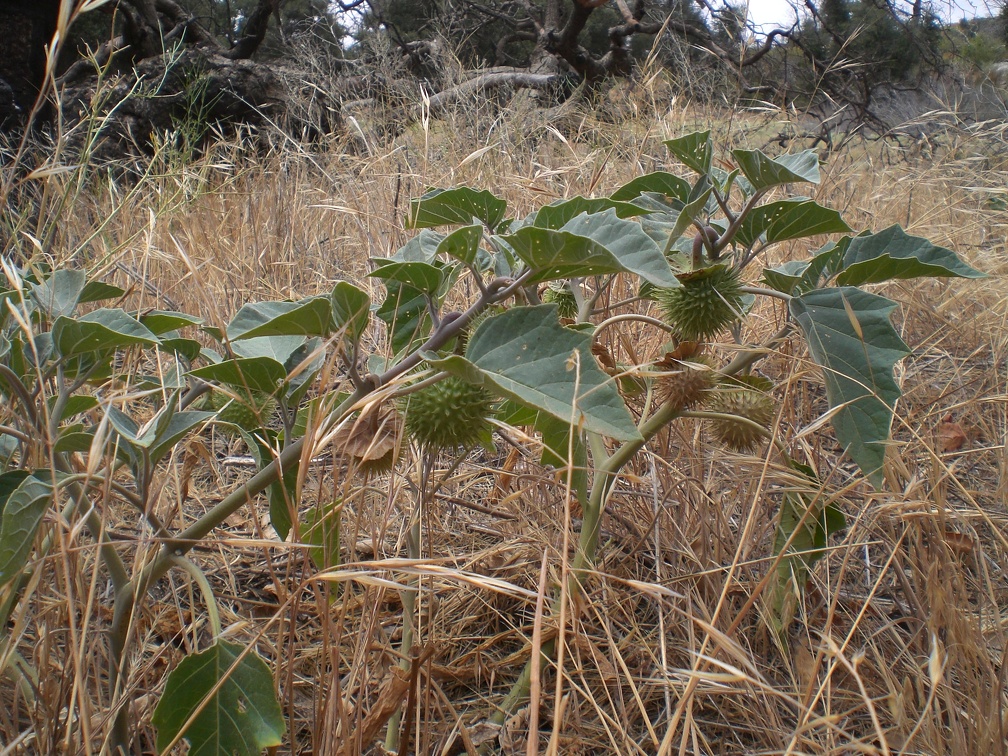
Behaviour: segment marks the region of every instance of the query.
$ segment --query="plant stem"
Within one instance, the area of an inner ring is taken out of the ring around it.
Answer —
[[[181,569],[190,575],[201,591],[208,613],[208,618],[215,641],[222,635],[222,628],[218,609],[213,591],[203,571],[194,563],[186,557],[172,556],[172,565]]]
[[[600,437],[595,434],[588,434],[594,459],[605,458],[603,463],[597,467],[588,501],[583,504],[583,521],[577,549],[572,563],[570,580],[568,586],[570,595],[575,596],[583,590],[583,579],[594,562],[599,538],[601,520],[607,496],[623,467],[663,428],[670,422],[680,416],[681,409],[666,403],[639,425],[640,438],[625,442],[607,457]],[[531,657],[516,681],[497,709],[490,717],[490,723],[502,724],[513,710],[527,699],[531,681],[532,661]],[[543,643],[541,652],[544,658],[551,660],[556,649],[555,638]],[[558,616],[560,596],[556,594],[551,606],[551,616]]]

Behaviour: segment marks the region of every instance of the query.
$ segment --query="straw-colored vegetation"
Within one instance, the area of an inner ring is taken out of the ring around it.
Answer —
[[[894,223],[952,249],[991,278],[891,283],[881,290],[899,303],[897,327],[914,352],[897,370],[902,388],[884,489],[875,492],[838,449],[828,423],[822,381],[796,338],[760,366],[778,400],[777,434],[815,463],[849,527],[833,538],[798,603],[796,620],[783,642],[772,629],[766,599],[776,512],[790,475],[770,444],[747,456],[725,451],[688,419],[675,422],[626,468],[607,507],[598,562],[584,594],[551,618],[549,592],[564,581],[582,520],[561,473],[540,467],[535,442],[518,429],[500,428],[495,453],[478,450],[460,462],[442,453],[432,472],[442,485],[422,518],[422,560],[406,561],[405,534],[421,467],[419,451],[403,441],[392,473],[353,474],[326,448],[317,448],[303,479],[302,506],[341,501],[340,567],[318,575],[302,544],[276,540],[262,498],[251,501],[191,554],[214,586],[226,638],[254,646],[272,670],[289,732],[280,753],[377,754],[387,720],[404,700],[402,753],[476,753],[483,743],[503,753],[821,753],[1005,754],[1008,735],[1008,510],[1008,243],[1008,163],[1003,126],[944,128],[931,142],[855,142],[824,157],[816,200],[841,211],[851,227],[880,229]],[[19,184],[12,204],[10,245],[32,262],[81,267],[128,290],[128,306],[185,310],[222,328],[244,302],[328,293],[343,278],[381,295],[367,259],[389,255],[405,243],[407,203],[428,188],[463,184],[493,191],[519,216],[560,197],[605,194],[643,172],[672,166],[661,140],[710,126],[718,148],[759,147],[774,155],[776,134],[807,129],[788,114],[721,110],[677,100],[657,75],[617,98],[607,117],[574,111],[560,125],[517,102],[507,110],[469,101],[441,120],[424,120],[395,138],[359,118],[353,140],[308,148],[277,138],[269,149],[246,142],[223,144],[189,164],[165,146],[144,176],[70,170],[30,154],[41,170]],[[38,679],[13,674],[0,688],[0,753],[98,753],[110,737],[108,580],[87,530],[53,512],[42,529],[54,539],[0,637],[0,668],[17,654]],[[130,629],[132,660],[124,687],[143,751],[153,751],[152,713],[171,668],[210,639],[205,602],[185,572],[173,570],[137,606]],[[187,441],[157,470],[157,511],[162,521],[187,524],[249,475],[242,442],[209,429]],[[140,569],[160,545],[131,510],[109,506],[100,512],[129,570]],[[495,731],[486,723],[537,646],[558,637],[559,659],[533,676],[531,701]],[[663,334],[644,323],[609,329],[606,346],[621,363],[642,364],[659,357]],[[399,585],[419,578],[417,659],[404,685],[395,671],[403,618]],[[780,327],[784,311],[769,305],[751,321],[767,337]],[[796,243],[771,253],[779,257],[807,255],[809,245]],[[377,329],[364,337],[379,350],[385,337]],[[136,377],[159,369],[147,363],[133,365]],[[102,390],[129,393],[128,381]]]

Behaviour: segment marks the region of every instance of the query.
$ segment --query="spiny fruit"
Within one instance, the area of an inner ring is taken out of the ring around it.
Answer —
[[[489,442],[491,427],[488,418],[493,410],[494,398],[485,390],[453,375],[403,398],[400,404],[400,410],[405,416],[406,432],[422,446],[430,450],[469,447]]]
[[[541,298],[544,303],[556,303],[558,307],[557,314],[559,318],[573,320],[577,318],[578,312],[578,305],[569,284],[562,282],[550,282],[543,293]]]
[[[712,338],[739,319],[742,307],[741,282],[737,271],[722,264],[718,264],[676,276],[683,285],[675,288],[657,290],[657,298],[667,321],[676,328],[684,341],[699,341]]]
[[[253,432],[267,425],[275,412],[277,404],[275,399],[269,395],[257,392],[250,397],[246,396],[240,396],[233,397],[222,391],[214,391],[210,399],[210,407],[217,412],[216,420],[221,423],[226,423],[234,425],[248,432]]]
[[[667,357],[655,365],[663,373],[656,381],[656,395],[661,404],[669,404],[680,409],[686,409],[701,403],[706,399],[708,393],[716,384],[717,374],[705,357],[695,357],[686,362]]]
[[[742,452],[754,450],[764,439],[766,435],[749,423],[754,423],[761,428],[767,428],[774,418],[775,410],[772,398],[767,392],[772,385],[767,379],[756,376],[749,375],[735,377],[725,383],[711,394],[709,410],[729,417],[719,418],[711,421],[711,428],[716,438],[731,449]]]

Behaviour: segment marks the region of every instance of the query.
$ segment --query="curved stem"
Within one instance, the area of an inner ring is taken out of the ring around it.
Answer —
[[[792,296],[780,291],[758,287],[743,286],[739,288],[741,292],[754,295],[763,296],[779,299],[785,302],[790,302],[793,298]]]
[[[625,314],[615,315],[601,322],[595,329],[593,337],[597,337],[600,331],[607,327],[621,322],[634,321],[652,325],[665,331],[672,334],[676,333],[675,328],[656,318],[650,316],[634,313],[623,313]]]
[[[203,571],[194,563],[186,557],[173,555],[170,557],[172,565],[183,570],[194,580],[201,592],[208,611],[208,618],[215,641],[222,635],[222,629],[219,612],[213,591]]]

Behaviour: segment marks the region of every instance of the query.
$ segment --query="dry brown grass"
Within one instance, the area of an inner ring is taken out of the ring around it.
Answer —
[[[528,752],[529,720],[536,721],[539,753],[1005,754],[1008,734],[1008,576],[1008,385],[1006,157],[1002,131],[989,127],[948,131],[936,146],[857,144],[829,158],[815,196],[858,228],[900,224],[954,250],[993,277],[980,282],[898,282],[883,291],[901,303],[897,321],[914,354],[898,368],[905,395],[899,404],[885,491],[872,492],[839,455],[829,427],[816,422],[826,407],[819,378],[796,340],[760,367],[778,385],[780,438],[814,461],[849,525],[817,567],[786,643],[778,642],[763,613],[775,516],[788,474],[774,453],[745,457],[721,451],[689,420],[674,425],[626,470],[607,509],[600,560],[586,600],[540,622],[542,637],[562,637],[560,666],[545,665],[533,707],[520,710],[492,742],[505,754]],[[340,141],[309,153],[285,141],[265,153],[228,145],[188,168],[171,167],[134,185],[98,177],[78,189],[61,173],[47,178],[41,220],[21,219],[16,243],[29,255],[36,237],[54,263],[87,266],[129,289],[134,307],[171,306],[223,326],[243,302],[325,293],[341,278],[369,287],[367,258],[390,254],[408,238],[401,225],[409,200],[429,187],[465,184],[494,191],[519,215],[559,197],[606,193],[637,174],[668,165],[661,138],[712,125],[719,147],[766,147],[784,117],[705,109],[674,101],[656,76],[621,98],[616,122],[588,113],[568,114],[558,128],[522,106],[503,114],[482,103],[386,140],[361,114],[353,151]],[[447,476],[437,504],[424,513],[424,560],[408,563],[403,540],[418,459],[404,446],[394,475],[363,479],[325,462],[312,468],[302,506],[343,499],[342,567],[322,576],[313,574],[302,547],[271,538],[264,502],[254,501],[195,553],[218,593],[226,636],[254,644],[274,672],[290,733],[281,753],[379,753],[374,716],[392,676],[403,613],[396,586],[419,576],[421,664],[410,741],[416,754],[472,753],[486,729],[482,723],[524,666],[537,620],[536,593],[562,582],[580,522],[556,475],[538,467],[536,453],[499,445],[500,455],[475,454]],[[93,543],[79,525],[52,518],[57,546],[42,564],[5,633],[40,676],[27,690],[6,682],[0,689],[0,753],[97,753],[108,738],[108,591]],[[133,626],[133,666],[127,682],[141,748],[154,749],[150,716],[171,667],[210,638],[202,600],[185,575],[174,572],[142,604]],[[245,471],[223,463],[228,442],[207,436],[193,441],[160,471],[159,513],[185,524],[245,478]],[[157,545],[125,512],[103,511],[129,565],[142,563]],[[621,359],[654,358],[660,335],[629,328],[609,344]],[[938,433],[947,414],[963,428],[968,441],[957,451],[943,452]],[[753,318],[756,333],[772,334],[783,315],[770,307]],[[797,244],[775,251],[773,263],[808,250]]]

